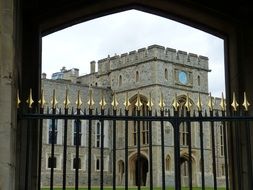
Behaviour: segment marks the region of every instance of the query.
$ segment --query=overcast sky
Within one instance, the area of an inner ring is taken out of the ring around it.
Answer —
[[[79,74],[89,73],[90,61],[94,60],[96,61],[107,57],[108,55],[113,56],[116,54],[120,54],[135,50],[155,44],[180,50],[209,57],[209,67],[212,71],[209,74],[209,91],[215,96],[221,96],[221,92],[225,92],[224,71],[224,43],[222,39],[193,28],[165,18],[142,12],[133,10],[123,12],[91,20],[65,29],[43,37],[42,42],[42,72],[47,73],[47,78],[51,78],[51,73],[59,71],[64,66],[68,69],[75,68],[79,68]]]

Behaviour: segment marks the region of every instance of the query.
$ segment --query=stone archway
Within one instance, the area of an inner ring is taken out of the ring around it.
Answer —
[[[146,186],[147,181],[148,167],[148,161],[147,157],[142,154],[140,156],[138,160],[137,153],[136,153],[132,155],[129,160],[130,170],[130,184],[136,186],[140,185],[141,186]],[[139,172],[138,170],[139,167]]]

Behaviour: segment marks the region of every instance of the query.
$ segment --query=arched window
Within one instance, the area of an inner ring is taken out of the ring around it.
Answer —
[[[165,68],[164,75],[166,80],[168,80],[168,72],[167,68]]]
[[[136,82],[140,81],[139,80],[139,73],[140,72],[136,71]]]
[[[170,171],[171,167],[170,162],[171,162],[170,157],[169,155],[166,156],[165,165],[166,171]]]
[[[199,87],[200,85],[200,76],[198,76],[197,78],[198,84]]]
[[[119,79],[119,86],[123,85],[122,84],[122,76],[120,74]]]

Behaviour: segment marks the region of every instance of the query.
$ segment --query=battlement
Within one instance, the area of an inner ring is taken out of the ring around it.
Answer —
[[[156,45],[152,45],[145,48],[143,48],[119,55],[116,55],[112,57],[109,56],[106,58],[98,60],[97,65],[98,63],[98,74],[104,74],[112,71],[118,69],[144,62],[153,60],[157,60],[174,63],[191,66],[199,68],[208,70],[208,57],[191,53],[187,53],[187,52],[170,48],[165,48],[164,46]]]

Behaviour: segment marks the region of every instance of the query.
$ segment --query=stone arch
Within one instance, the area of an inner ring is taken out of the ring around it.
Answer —
[[[118,185],[123,185],[124,184],[124,180],[123,177],[125,173],[125,164],[123,160],[121,158],[119,161],[118,159],[117,166],[117,172],[118,180],[117,181]]]
[[[196,163],[196,159],[192,153],[191,157],[186,150],[182,150],[180,154],[180,162],[181,176],[181,180],[182,186],[188,186],[189,182],[189,172],[188,168],[189,160],[191,160],[192,166],[192,182],[193,186],[197,186],[197,172]]]
[[[167,154],[165,158],[165,170],[167,171],[171,171],[171,158],[170,154]]]
[[[140,172],[141,172],[139,176],[140,176],[139,179],[137,175],[138,173],[137,168],[138,170],[138,157],[137,152],[133,152],[133,153],[129,155],[129,181],[130,185],[136,185],[136,186],[140,183],[141,186],[146,186],[147,182],[148,167],[148,156],[143,152],[141,152],[140,157]]]

